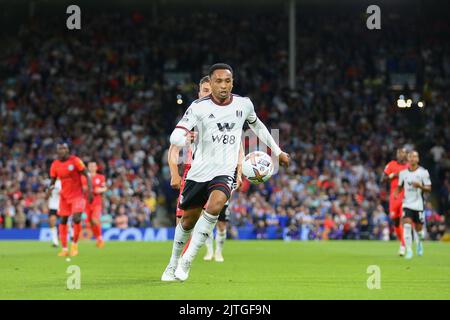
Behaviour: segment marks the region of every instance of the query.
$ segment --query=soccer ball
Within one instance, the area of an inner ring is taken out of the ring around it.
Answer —
[[[260,151],[255,151],[246,155],[242,164],[242,172],[245,177],[253,184],[258,184],[263,183],[269,179],[272,175],[274,170],[274,166],[271,157],[267,153]]]

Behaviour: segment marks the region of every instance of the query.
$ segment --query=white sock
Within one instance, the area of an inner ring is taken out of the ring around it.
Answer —
[[[406,223],[403,225],[404,229],[404,237],[407,250],[412,250],[412,228],[411,224],[407,223]]]
[[[412,228],[413,237],[415,245],[417,245],[419,241],[418,233],[417,232],[415,228]]]
[[[50,227],[51,233],[51,235],[53,244],[58,245],[59,243],[58,238],[58,234],[56,226],[51,228]]]
[[[418,241],[417,239],[417,243],[422,242],[424,240],[425,236],[425,231],[423,227],[421,231],[416,231]]]
[[[206,239],[205,244],[207,250],[207,254],[209,255],[212,254],[214,249],[213,248],[213,232],[211,232],[210,236]]]
[[[422,241],[424,240],[425,236],[425,229],[422,229],[422,230],[418,232],[419,236],[419,240]]]
[[[181,223],[180,223],[176,226],[171,257],[170,262],[171,265],[177,266],[180,256],[191,234],[193,229],[189,230],[184,230],[181,225]]]
[[[227,232],[226,229],[222,232],[219,230],[217,230],[216,236],[215,241],[216,239],[216,252],[222,252],[225,240],[226,240],[226,236]]]
[[[189,247],[185,253],[184,257],[190,261],[194,260],[199,250],[203,245],[208,237],[210,237],[219,217],[210,214],[203,210],[202,214],[195,225],[191,241]]]

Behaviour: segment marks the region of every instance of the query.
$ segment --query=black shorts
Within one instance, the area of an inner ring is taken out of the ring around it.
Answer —
[[[50,209],[48,215],[51,216],[57,216],[57,213],[58,211],[54,209]]]
[[[424,224],[424,216],[423,211],[418,211],[407,208],[403,208],[403,217],[405,218],[409,218],[416,224]]]
[[[225,205],[219,215],[218,220],[218,221],[227,222],[229,221],[230,211],[228,209],[228,205]]]
[[[226,195],[228,200],[230,197],[232,188],[236,180],[231,176],[223,175],[225,176],[218,176],[209,181],[201,182],[197,182],[190,180],[186,180],[185,186],[180,198],[179,208],[183,210],[198,208],[203,208],[207,201],[211,192],[215,190],[219,190],[223,191]]]

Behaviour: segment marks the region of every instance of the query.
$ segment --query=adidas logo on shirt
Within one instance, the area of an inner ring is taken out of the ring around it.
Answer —
[[[210,114],[208,118],[211,119],[215,118],[216,117],[212,114]]]

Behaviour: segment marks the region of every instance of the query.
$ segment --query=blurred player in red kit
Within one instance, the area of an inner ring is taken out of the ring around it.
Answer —
[[[96,240],[96,246],[101,249],[104,245],[104,242],[102,238],[101,229],[101,225],[100,221],[102,210],[102,194],[107,191],[105,180],[105,176],[101,174],[97,173],[98,167],[96,162],[88,162],[88,170],[90,174],[92,182],[93,190],[94,197],[92,203],[87,203],[85,212],[86,212],[89,223]],[[87,181],[86,177],[82,177],[83,190],[86,192],[86,199],[88,196],[88,190]]]
[[[398,148],[396,154],[396,159],[389,162],[385,167],[383,176],[381,181],[382,183],[388,179],[390,180],[390,187],[389,210],[390,216],[394,223],[394,229],[398,239],[401,243],[399,251],[399,256],[404,256],[405,252],[405,242],[403,234],[403,228],[401,223],[402,213],[402,203],[404,195],[404,190],[399,194],[397,198],[394,198],[394,192],[398,186],[399,176],[400,171],[402,171],[408,168],[407,157],[407,151],[403,148]]]
[[[61,222],[59,226],[59,233],[62,246],[62,251],[57,255],[62,256],[69,256],[67,241],[68,228],[67,224],[69,216],[72,216],[73,226],[73,238],[70,252],[70,256],[74,256],[78,255],[78,241],[81,230],[81,217],[82,213],[85,209],[86,201],[83,191],[81,178],[84,174],[87,180],[88,190],[88,195],[87,199],[90,204],[93,199],[91,178],[89,173],[81,159],[74,155],[69,155],[69,146],[65,143],[61,143],[57,145],[57,159],[53,161],[50,170],[51,183],[47,191],[46,199],[48,199],[55,185],[57,179],[61,180],[60,200],[58,214],[61,218]]]

